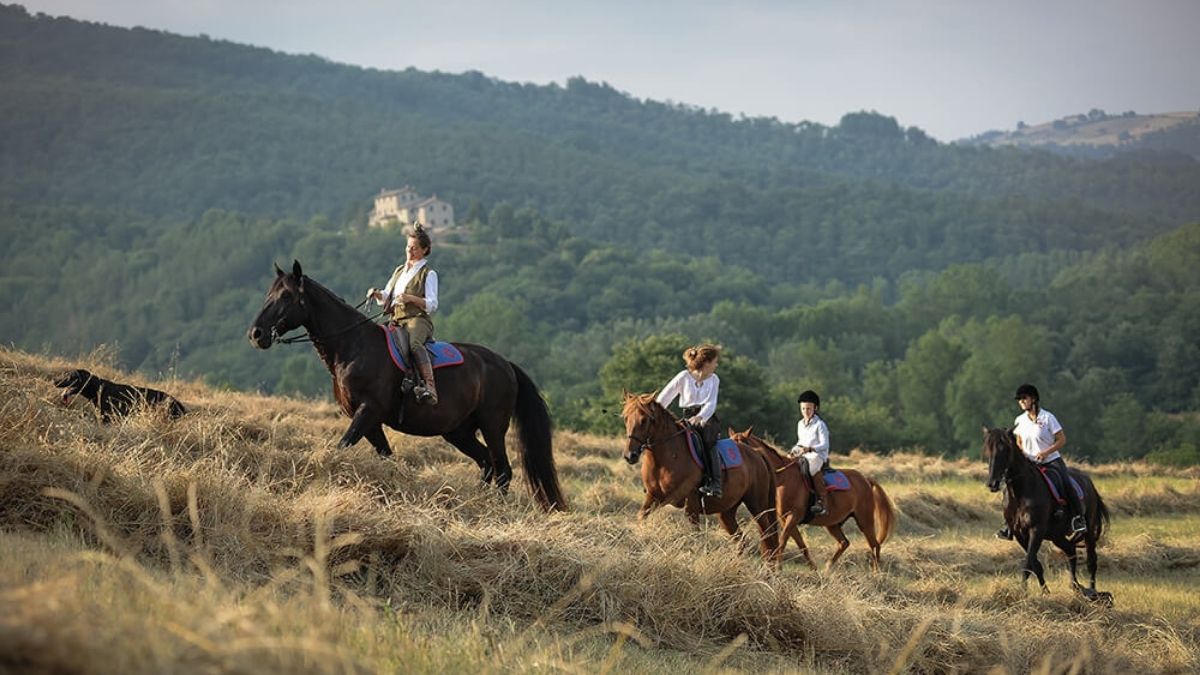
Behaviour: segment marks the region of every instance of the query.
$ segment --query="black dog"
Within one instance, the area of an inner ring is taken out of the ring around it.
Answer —
[[[177,418],[186,413],[186,408],[177,400],[164,392],[150,388],[121,384],[97,376],[84,369],[76,369],[60,376],[54,381],[55,386],[63,388],[62,397],[63,404],[68,404],[76,394],[81,394],[99,408],[103,422],[110,422],[114,415],[127,416],[139,406],[157,406],[166,405],[168,414],[171,418]]]

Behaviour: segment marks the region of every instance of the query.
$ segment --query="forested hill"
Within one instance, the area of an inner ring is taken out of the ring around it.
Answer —
[[[377,191],[409,184],[453,202],[462,225],[460,242],[436,241],[432,259],[443,281],[438,337],[486,344],[526,367],[546,393],[560,427],[613,432],[611,409],[622,387],[649,391],[678,369],[683,345],[706,338],[723,342],[721,416],[784,437],[794,425],[794,395],[809,386],[823,392],[839,448],[963,450],[977,443],[978,423],[1012,421],[1011,388],[1024,379],[1044,385],[1065,420],[1124,419],[1126,424],[1070,428],[1082,456],[1125,457],[1156,453],[1200,461],[1200,356],[1195,261],[1200,254],[1200,167],[1151,155],[1100,161],[1073,160],[1043,152],[944,145],[879,113],[848,113],[836,127],[784,123],[631,98],[608,86],[575,79],[562,86],[517,85],[474,74],[374,71],[224,42],[30,15],[17,6],[0,6],[0,339],[19,348],[73,354],[107,344],[119,366],[202,377],[221,386],[326,395],[329,378],[309,348],[251,350],[243,336],[271,276],[271,263],[300,259],[309,275],[356,303],[368,286],[381,286],[404,250],[398,233],[365,228],[366,213]]]
[[[510,84],[475,73],[380,72],[202,38],[187,38],[144,29],[123,29],[28,14],[11,5],[0,11],[0,134],[5,150],[0,168],[0,197],[23,203],[126,208],[151,214],[194,217],[211,208],[268,216],[325,214],[339,223],[359,216],[377,189],[410,183],[465,207],[476,200],[487,208],[502,201],[533,206],[581,236],[643,248],[673,248],[695,255],[708,254],[714,238],[724,239],[723,256],[754,259],[771,277],[796,281],[834,277],[855,283],[916,268],[937,269],[954,262],[1046,249],[1088,250],[1107,244],[1126,244],[1200,217],[1200,166],[1129,159],[1093,164],[1037,153],[936,144],[917,128],[902,129],[889,117],[871,113],[848,114],[837,127],[763,119],[732,119],[728,114],[634,99],[602,84],[573,79],[565,87]],[[806,266],[794,265],[792,251],[810,250]]]

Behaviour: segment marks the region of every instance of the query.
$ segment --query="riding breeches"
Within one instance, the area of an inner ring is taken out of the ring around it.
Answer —
[[[820,473],[826,460],[822,456],[816,452],[811,451],[803,453],[797,457],[797,461],[803,464],[807,469],[809,475],[814,476]]]

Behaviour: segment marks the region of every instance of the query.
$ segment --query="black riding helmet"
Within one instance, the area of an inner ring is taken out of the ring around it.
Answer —
[[[817,393],[812,390],[806,390],[800,394],[797,400],[797,404],[808,402],[813,403],[816,408],[820,408],[820,399]]]
[[[1026,397],[1032,398],[1036,402],[1040,401],[1039,393],[1036,387],[1031,384],[1022,384],[1017,389],[1014,398],[1016,400]]]

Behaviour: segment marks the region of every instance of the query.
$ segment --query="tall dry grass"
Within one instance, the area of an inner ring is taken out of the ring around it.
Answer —
[[[636,471],[622,462],[617,441],[569,433],[555,435],[558,466],[575,511],[545,515],[521,490],[505,495],[479,485],[473,465],[442,441],[392,435],[395,458],[380,460],[366,444],[340,452],[334,447],[347,421],[325,403],[221,392],[187,381],[149,383],[112,368],[103,354],[72,362],[0,350],[0,620],[0,668],[29,672],[388,672],[736,669],[740,670],[858,672],[1111,672],[1117,670],[1188,672],[1200,668],[1200,621],[1168,625],[1152,614],[1091,606],[1066,591],[1058,562],[1057,591],[1046,597],[1021,590],[1012,544],[962,533],[989,528],[999,518],[995,496],[963,485],[982,482],[981,465],[916,456],[851,454],[843,461],[882,481],[901,511],[900,531],[884,548],[884,573],[872,575],[859,539],[835,575],[814,575],[793,561],[776,570],[744,554],[711,524],[693,530],[677,511],[663,510],[640,524],[633,519],[642,492]],[[50,381],[56,372],[80,365],[107,377],[165,388],[193,410],[173,423],[149,412],[103,426],[85,402],[62,408]],[[1104,569],[1153,578],[1197,567],[1194,551],[1156,540],[1120,540],[1103,548]],[[1199,512],[1195,482],[1146,494],[1131,490],[1109,503],[1140,500],[1136,513]],[[818,551],[830,544],[822,531],[809,529],[808,539]]]

